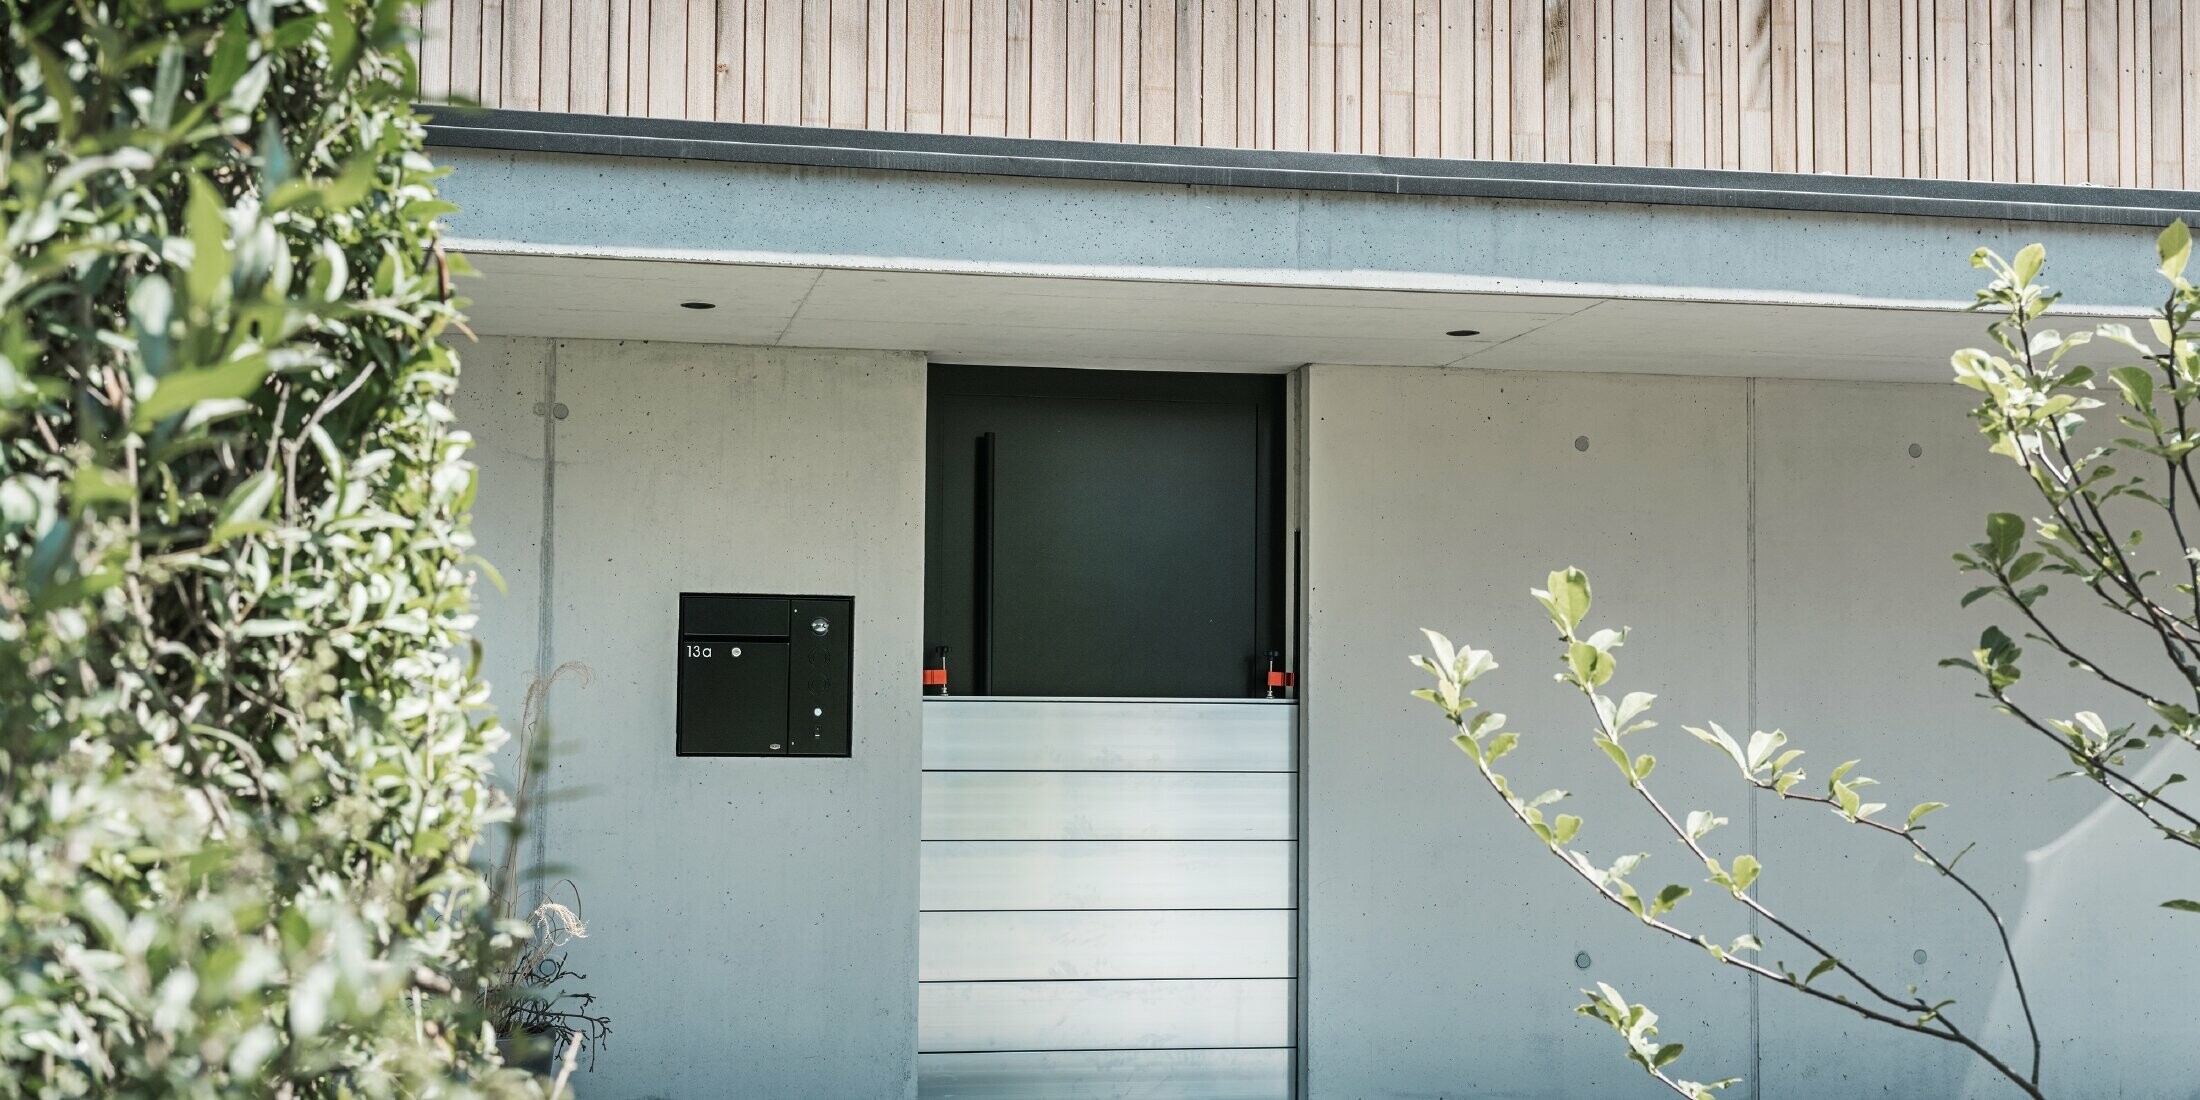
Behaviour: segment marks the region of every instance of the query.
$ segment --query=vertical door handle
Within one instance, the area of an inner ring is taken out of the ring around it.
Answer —
[[[973,562],[974,568],[974,621],[973,671],[974,695],[993,695],[993,654],[996,500],[998,436],[990,431],[977,437],[974,508],[975,530]]]

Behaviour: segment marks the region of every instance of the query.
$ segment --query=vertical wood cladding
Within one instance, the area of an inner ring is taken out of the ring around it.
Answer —
[[[914,131],[1421,156],[2171,188],[2200,187],[2200,0],[431,0],[420,13],[422,97],[520,109]]]

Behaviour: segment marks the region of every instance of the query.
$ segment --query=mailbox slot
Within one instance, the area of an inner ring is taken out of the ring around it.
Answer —
[[[788,756],[845,757],[851,754],[852,642],[852,599],[848,597],[682,593],[677,654],[676,753],[680,756]]]

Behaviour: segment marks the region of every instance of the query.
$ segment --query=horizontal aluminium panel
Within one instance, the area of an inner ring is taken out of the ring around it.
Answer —
[[[1288,772],[1296,768],[1296,707],[1285,703],[1210,701],[963,699],[933,697],[924,702],[923,767],[928,770],[1143,771],[1243,771]]]
[[[936,840],[1294,840],[1294,775],[1285,773],[1184,772],[957,772],[927,772],[923,778],[922,839]]]
[[[920,916],[919,979],[927,981],[1248,978],[1293,977],[1292,935],[1295,913],[1281,910],[1147,911],[932,912]]]
[[[1091,1050],[1290,1046],[1293,1042],[1292,1009],[1293,982],[1288,979],[1225,980],[923,983],[919,988],[919,1052]]]
[[[919,1100],[1289,1100],[1291,1095],[1292,1051],[1285,1049],[1218,1049],[1210,1050],[1029,1052],[922,1054],[917,1057]]]
[[[1285,909],[1294,906],[1292,841],[926,841],[921,844],[920,906],[921,910],[1156,909]]]

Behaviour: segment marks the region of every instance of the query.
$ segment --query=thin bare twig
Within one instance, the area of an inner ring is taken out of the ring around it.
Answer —
[[[1967,880],[1956,873],[1952,862],[1942,860],[1919,840],[1914,827],[1897,827],[1865,817],[1847,818],[1849,822],[1901,838],[1918,856],[1954,882],[1975,900],[1994,925],[2028,1030],[2032,1049],[2031,1080],[2038,1082],[2042,1052],[2042,1043],[2019,965],[2005,922],[1991,902]],[[1760,791],[1772,792],[1777,797],[1822,805],[1838,811],[1840,805],[1833,799],[1823,796],[1778,791],[1774,785],[1751,777],[1749,782]]]

